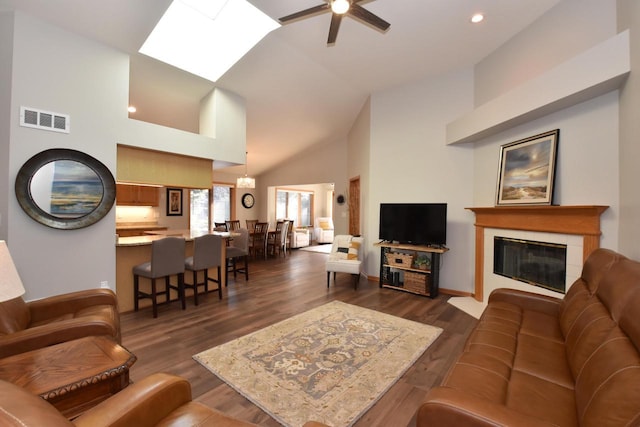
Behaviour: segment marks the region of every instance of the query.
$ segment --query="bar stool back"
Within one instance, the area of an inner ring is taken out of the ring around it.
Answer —
[[[185,270],[193,272],[193,279],[191,284],[187,283],[184,284],[185,288],[193,289],[194,295],[194,304],[198,306],[198,287],[203,285],[205,294],[208,292],[208,282],[210,281],[218,284],[218,291],[219,299],[222,299],[221,268],[222,246],[222,237],[218,235],[209,234],[194,238],[194,243],[193,256],[185,258],[184,263]],[[217,267],[217,279],[209,277],[208,269]],[[204,275],[202,283],[197,281],[198,271],[203,271]]]
[[[157,319],[157,298],[158,294],[156,286],[156,279],[161,278],[165,278],[165,287],[163,291],[166,303],[170,303],[170,290],[173,289],[178,292],[178,297],[182,303],[182,309],[186,308],[184,296],[184,269],[185,239],[181,237],[167,237],[153,241],[152,245],[151,261],[143,263],[133,267],[134,283],[134,310],[138,311],[140,299],[148,298],[152,300],[153,313],[153,317]],[[139,277],[141,276],[151,280],[151,293],[141,291],[139,287]],[[172,285],[169,278],[173,275],[177,275],[178,285]]]

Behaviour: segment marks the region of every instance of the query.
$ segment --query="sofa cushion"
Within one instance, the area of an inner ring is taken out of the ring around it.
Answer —
[[[531,417],[535,417],[558,426],[573,426],[577,425],[576,403],[574,390],[537,376],[533,376],[515,369],[511,374],[509,385],[509,391],[506,404],[508,408]]]

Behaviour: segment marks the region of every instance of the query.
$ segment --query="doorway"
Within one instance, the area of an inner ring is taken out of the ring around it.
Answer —
[[[360,176],[350,179],[349,186],[349,234],[354,235],[361,235],[360,228]]]

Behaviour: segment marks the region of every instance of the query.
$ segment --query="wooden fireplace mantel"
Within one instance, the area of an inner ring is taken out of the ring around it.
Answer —
[[[507,229],[579,235],[583,235],[583,261],[587,258],[589,254],[599,247],[601,231],[600,226],[600,216],[609,207],[596,205],[576,206],[555,206],[542,205],[538,206],[510,206],[488,207],[471,207],[466,209],[473,211],[476,215],[475,262],[475,287],[474,298],[479,301],[483,301],[484,235],[485,228]]]

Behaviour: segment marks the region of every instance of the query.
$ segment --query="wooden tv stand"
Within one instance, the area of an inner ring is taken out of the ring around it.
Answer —
[[[441,255],[449,250],[448,248],[384,242],[380,242],[373,245],[381,248],[379,286],[434,298],[438,296],[439,292],[439,276]],[[402,254],[397,257],[400,262],[407,255],[411,255],[415,259],[418,255],[428,256],[430,260],[430,265],[427,269],[416,267],[413,263],[401,265],[395,262],[389,263],[386,255],[395,253]],[[394,277],[399,277],[404,275],[404,281],[394,280]]]

